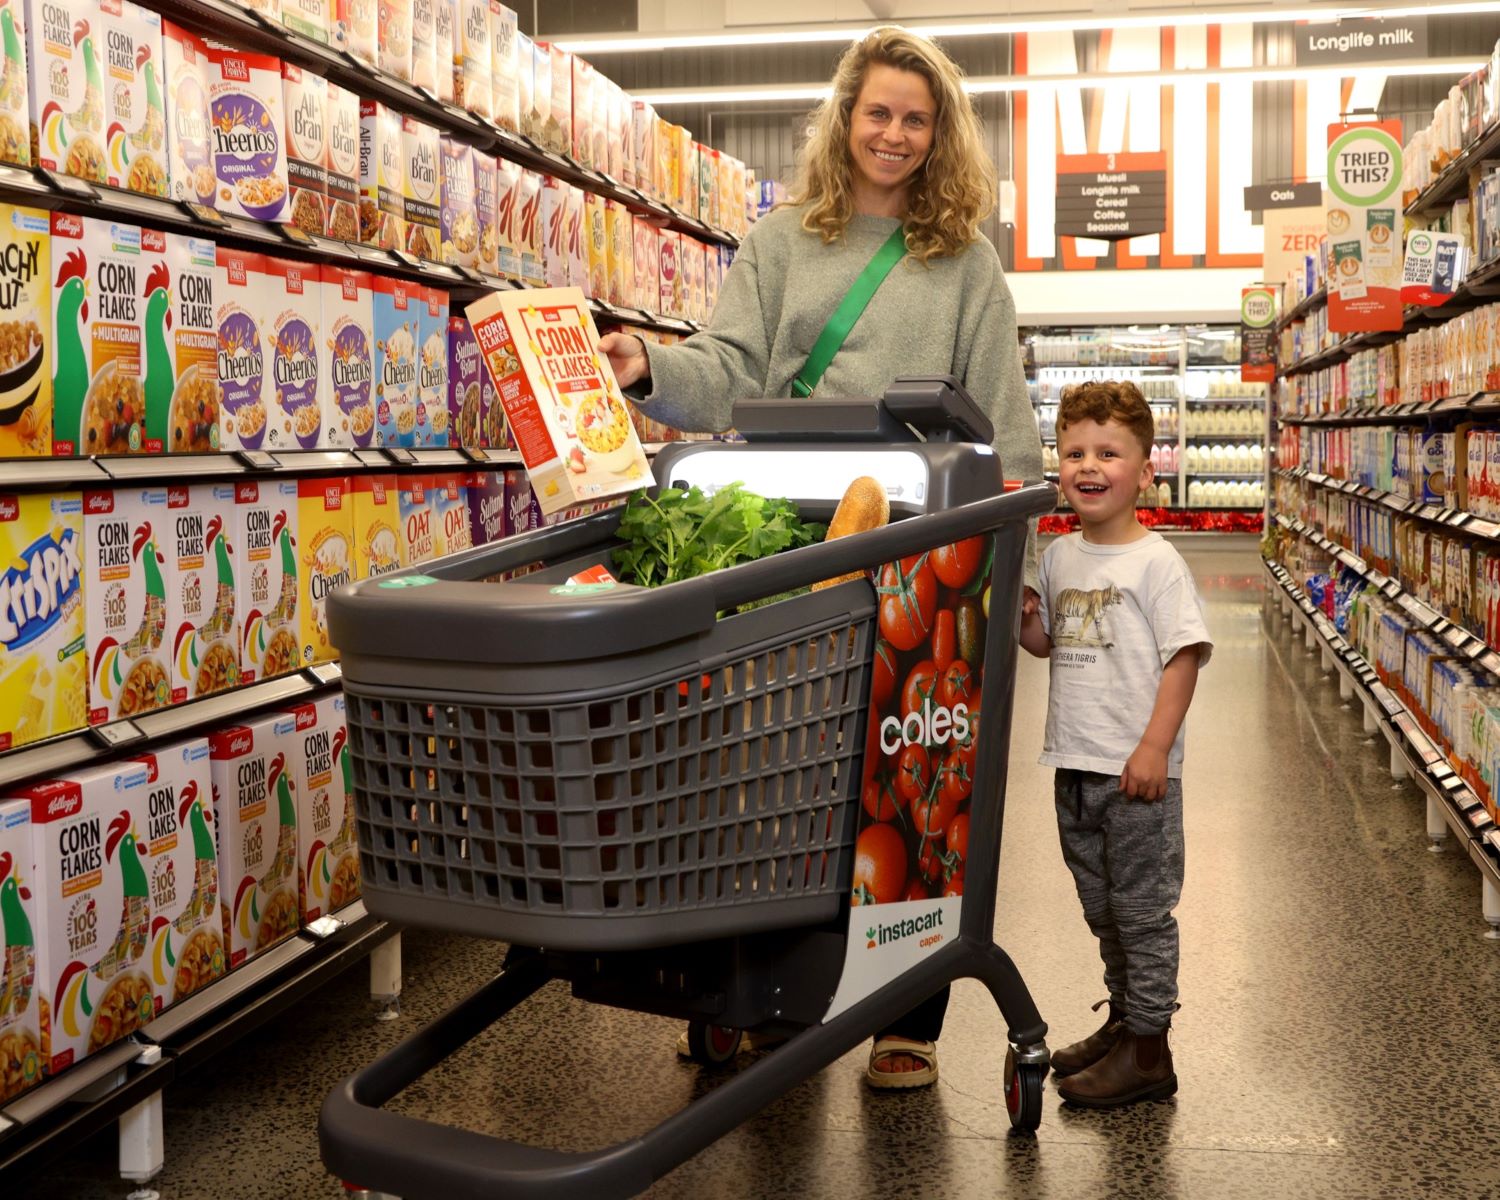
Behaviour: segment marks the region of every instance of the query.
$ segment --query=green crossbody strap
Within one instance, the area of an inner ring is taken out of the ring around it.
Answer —
[[[791,386],[794,395],[803,398],[811,396],[821,378],[882,283],[906,253],[904,227],[898,227],[872,258],[854,282],[820,333],[803,367],[793,379]]]

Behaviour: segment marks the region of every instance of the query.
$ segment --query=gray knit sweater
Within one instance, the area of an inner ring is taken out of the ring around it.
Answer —
[[[827,320],[866,264],[899,224],[895,218],[854,216],[842,240],[827,244],[801,228],[799,209],[775,210],[752,228],[725,280],[708,330],[672,347],[648,345],[652,389],[639,403],[645,413],[669,426],[690,431],[722,431],[730,426],[732,406],[737,399],[791,395],[791,384]],[[1014,305],[993,245],[982,237],[956,257],[901,261],[874,296],[817,386],[816,394],[879,396],[898,375],[950,374],[959,379],[992,420],[996,433],[994,445],[1008,478],[1035,482],[1043,477],[1042,447],[1026,388],[1018,344]],[[1037,586],[1034,540],[1028,544],[1026,583]]]

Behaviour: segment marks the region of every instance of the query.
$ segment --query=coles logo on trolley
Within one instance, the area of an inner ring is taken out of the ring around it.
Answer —
[[[907,745],[941,746],[951,741],[963,744],[970,737],[969,706],[961,702],[950,708],[943,706],[935,706],[929,697],[919,710],[908,713],[904,719],[893,716],[888,717],[880,724],[880,749],[887,754],[894,754]]]

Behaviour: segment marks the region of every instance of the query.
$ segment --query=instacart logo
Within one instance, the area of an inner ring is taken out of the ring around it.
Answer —
[[[938,908],[917,917],[886,924],[873,924],[866,929],[867,949],[872,949],[921,934],[931,934],[920,943],[923,947],[933,945],[943,940],[943,934],[935,932],[943,923],[943,910]]]

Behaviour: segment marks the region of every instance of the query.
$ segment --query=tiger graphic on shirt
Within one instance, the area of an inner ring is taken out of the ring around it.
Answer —
[[[1052,607],[1052,641],[1055,646],[1112,649],[1114,642],[1108,638],[1104,621],[1106,610],[1123,600],[1118,586],[1111,585],[1104,588],[1087,590],[1075,588],[1063,589],[1056,597]]]

